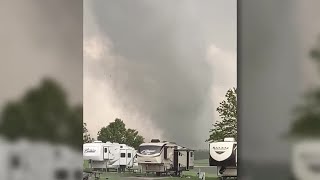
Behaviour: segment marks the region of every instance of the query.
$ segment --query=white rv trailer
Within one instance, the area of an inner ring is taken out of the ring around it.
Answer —
[[[32,180],[35,179],[46,179],[50,180],[65,179],[81,179],[82,177],[83,168],[82,163],[81,152],[75,150],[67,146],[63,145],[54,145],[47,142],[31,142],[29,152],[25,152],[28,154],[28,167],[29,165],[28,179]]]
[[[83,161],[81,157],[81,151],[80,153],[70,148],[63,146],[58,146],[54,147],[55,162],[53,167],[54,177],[56,179],[82,179],[83,173],[82,175],[83,169],[82,163]]]
[[[26,155],[27,158],[29,169],[28,177],[30,180],[35,179],[42,179],[55,180],[56,178],[54,168],[56,162],[57,164],[57,160],[54,148],[55,146],[51,144],[48,142],[30,142],[30,148],[28,152],[24,152],[27,156]]]
[[[134,164],[135,154],[136,152],[134,148],[126,145],[127,144],[119,144],[120,148],[120,158],[119,162],[120,168],[122,171],[125,171],[126,168],[132,168]]]
[[[1,161],[1,168],[0,179],[20,180],[25,179],[30,179],[28,176],[30,171],[30,167],[28,163],[28,154],[30,147],[29,143],[26,139],[22,139],[15,141],[10,141],[2,138],[1,143],[0,149],[1,155],[0,159]]]
[[[9,161],[8,174],[10,178],[9,179],[15,180],[19,180],[23,179],[27,177],[29,172],[30,172],[30,169],[28,161],[28,154],[27,154],[30,150],[31,146],[29,141],[25,139],[19,139],[19,140],[12,142],[10,147],[9,154]]]
[[[320,179],[320,153],[319,155],[320,149],[320,140],[318,139],[305,139],[294,143],[293,147],[292,156],[292,172],[294,177],[293,178],[297,180],[314,179]]]
[[[159,176],[163,173],[174,173],[179,176],[182,171],[188,171],[189,169],[193,169],[194,159],[194,151],[178,145],[175,143],[165,141],[161,142],[157,139],[153,139],[150,143],[144,143],[140,145],[137,154],[137,160],[142,172],[146,173],[150,172],[155,173]]]
[[[234,138],[225,138],[223,142],[214,142],[209,144],[209,155],[210,153],[209,160],[209,165],[212,166],[217,166],[217,174],[220,179],[225,179],[229,177],[237,177],[237,143]]]
[[[63,150],[61,158],[58,158],[55,149],[58,146],[51,145],[50,143],[37,141],[38,142],[33,142],[26,139],[20,139],[16,141],[9,141],[0,138],[1,145],[0,148],[0,159],[1,163],[0,174],[0,179],[21,180],[28,180],[41,179],[56,180],[60,178],[57,175],[57,169],[65,169],[64,174],[70,175],[65,179],[81,179],[82,173],[81,157],[81,153],[77,156],[73,156],[78,153],[74,151],[67,147],[62,147]],[[79,172],[81,176],[79,177]]]
[[[122,171],[126,169],[124,168],[129,168],[133,166],[134,158],[135,158],[134,154],[135,152],[134,148],[131,147],[124,144],[114,143],[108,142],[104,143],[100,141],[95,141],[92,143],[87,143],[83,145],[83,159],[85,160],[89,160],[89,163],[92,169],[101,169],[107,171],[111,170],[109,169],[120,170]]]
[[[9,163],[10,159],[9,154],[11,148],[11,144],[4,138],[0,137],[0,144],[1,142],[0,151],[0,163],[1,161],[0,168],[0,179],[8,179],[11,177],[8,174],[9,167]]]

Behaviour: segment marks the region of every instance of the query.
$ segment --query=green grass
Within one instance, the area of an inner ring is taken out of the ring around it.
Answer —
[[[214,167],[202,167],[200,168],[201,172],[205,172],[206,174],[206,178],[209,177],[217,177],[216,170],[216,168]],[[196,168],[192,169],[193,170],[183,172],[184,175],[195,176],[196,176],[199,170],[199,168]]]
[[[185,177],[181,178],[177,177],[170,177],[163,179],[166,180],[178,180],[176,179],[185,180],[194,180],[199,179],[196,177],[199,169],[195,167],[195,168],[189,171],[182,172],[184,176],[189,176],[190,178]],[[121,174],[117,173],[105,173],[101,175],[101,179],[105,179],[107,178],[111,180],[126,179],[125,177],[132,176],[134,177],[138,174],[124,173]],[[200,169],[202,172],[206,172],[206,180],[217,180],[216,173],[216,167],[200,167]],[[208,166],[208,159],[204,159],[200,160],[195,160],[194,162],[195,166]],[[83,166],[84,169],[88,169],[89,167],[89,165],[88,161],[84,161]],[[138,176],[137,179],[135,178],[131,179],[133,180],[138,180]]]
[[[86,160],[84,160],[83,165],[83,169],[85,169],[89,168],[89,162]]]
[[[202,159],[200,160],[195,160],[194,163],[195,166],[208,166],[209,164],[208,159]],[[88,161],[84,161],[83,166],[84,169],[89,168],[89,164]]]
[[[197,166],[209,166],[209,160],[207,159],[202,159],[200,160],[194,160],[194,165]]]
[[[138,174],[126,173],[105,173],[100,176],[100,179],[104,179],[108,178],[110,180],[125,180],[123,179],[132,180],[138,180],[139,178]],[[182,178],[180,177],[167,177],[162,180],[165,180],[197,180],[199,179],[195,176],[193,176],[185,174]],[[217,180],[217,178],[215,177],[210,177],[206,176],[206,180]],[[126,177],[131,177],[129,178],[124,178]],[[132,178],[132,177],[136,177],[137,178]],[[143,176],[144,175],[140,176],[143,177]]]

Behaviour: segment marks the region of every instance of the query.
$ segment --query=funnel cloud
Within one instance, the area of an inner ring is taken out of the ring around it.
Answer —
[[[138,1],[122,0],[120,1],[96,1],[85,4],[84,20],[84,120],[88,125],[89,132],[94,136],[100,128],[117,118],[122,118],[128,127],[137,129],[148,140],[155,138],[172,141],[193,148],[207,148],[205,141],[209,135],[209,130],[214,122],[219,119],[214,110],[228,88],[236,87],[236,1],[225,2],[221,1],[164,1]],[[227,8],[231,11],[222,11],[218,8]],[[221,37],[226,37],[223,41]]]

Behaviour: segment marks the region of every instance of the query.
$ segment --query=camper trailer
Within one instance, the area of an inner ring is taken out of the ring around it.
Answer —
[[[27,179],[31,179],[30,176],[32,169],[32,164],[28,163],[30,162],[30,151],[32,148],[29,141],[25,139],[20,139],[16,141],[8,141],[4,139],[1,139],[1,145],[0,149],[1,155],[0,159],[2,163],[1,164],[1,168],[0,179],[9,179],[16,180]]]
[[[127,144],[119,144],[120,148],[120,156],[119,165],[121,170],[124,171],[126,167],[127,168],[132,168],[134,164],[135,155],[136,153],[135,149],[131,147],[126,145]]]
[[[217,174],[220,179],[225,179],[229,177],[237,177],[237,143],[234,138],[225,138],[223,142],[214,142],[209,144],[209,154],[210,152],[209,161],[209,165],[212,166],[217,166]]]
[[[41,179],[56,180],[55,172],[54,169],[54,165],[57,161],[57,159],[54,152],[54,147],[56,147],[48,142],[44,142],[38,141],[40,142],[29,142],[31,147],[28,152],[24,152],[25,154],[29,154],[25,157],[28,157],[28,170],[29,168],[28,178],[24,178],[27,179],[31,179],[29,180],[36,179]]]
[[[176,143],[163,141],[161,143],[159,139],[154,139],[149,143],[144,143],[140,145],[137,154],[137,162],[141,167],[141,171],[145,173],[152,172],[150,173],[155,173],[159,176],[164,173],[173,173],[178,176],[183,171],[188,171],[189,169],[193,169],[194,159],[194,151],[190,149],[177,145]]]
[[[11,147],[9,142],[4,138],[0,137],[0,144],[1,142],[0,151],[0,163],[1,161],[0,168],[0,179],[8,179],[11,177],[7,174],[10,172],[8,172],[10,167],[9,166],[9,162],[10,160],[9,155],[10,149]]]
[[[30,141],[26,139],[19,139],[16,141],[8,141],[0,137],[1,146],[0,151],[1,154],[0,159],[2,163],[0,170],[0,179],[20,180],[24,179],[25,180],[41,179],[56,180],[60,178],[67,177],[70,179],[81,179],[82,175],[82,171],[81,158],[80,160],[81,155],[75,155],[79,152],[75,152],[68,147],[64,146],[51,145],[50,143],[46,142],[37,141],[37,142]]]
[[[15,180],[19,180],[24,178],[29,175],[27,174],[30,172],[27,153],[29,152],[32,147],[29,141],[25,139],[19,139],[19,140],[12,142],[11,143],[11,144],[8,156],[9,158],[9,164],[8,171],[7,171],[10,178],[9,179]]]
[[[83,159],[85,160],[89,160],[89,165],[90,165],[92,169],[98,169],[108,171],[112,169],[114,170],[118,170],[123,171],[127,168],[129,168],[133,166],[135,149],[126,145],[126,144],[113,143],[109,142],[104,143],[100,141],[95,141],[92,143],[87,143],[83,145]]]
[[[294,143],[292,153],[292,171],[293,179],[299,180],[310,179],[320,179],[320,154],[319,156],[320,148],[320,141],[317,139],[305,139]]]
[[[81,152],[76,151],[69,147],[64,145],[54,145],[47,142],[30,142],[30,147],[29,152],[25,152],[29,155],[27,160],[28,164],[28,174],[24,177],[29,177],[23,179],[46,179],[50,180],[65,179],[81,179],[82,175],[83,166],[82,165]]]
[[[55,179],[81,179],[83,174],[82,173],[83,171],[81,155],[81,151],[80,153],[69,148],[70,147],[62,146],[58,146],[54,148],[55,162],[53,167],[53,171]]]

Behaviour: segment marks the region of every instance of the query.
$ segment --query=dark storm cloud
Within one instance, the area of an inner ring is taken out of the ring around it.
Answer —
[[[74,0],[68,1],[51,1],[32,0],[28,1],[4,1],[0,3],[2,8],[0,13],[1,20],[0,37],[1,35],[0,48],[2,49],[1,54],[0,68],[1,74],[0,78],[1,86],[0,95],[1,93],[0,106],[9,99],[16,98],[31,86],[36,85],[43,77],[53,77],[65,87],[73,102],[77,102],[82,101],[82,3],[79,3]]]
[[[202,24],[198,22],[197,9],[190,4],[179,1],[170,1],[170,3],[161,3],[161,8],[158,8],[159,4],[148,1],[138,1],[123,0],[119,1],[98,1],[94,3],[94,12],[96,17],[96,21],[100,29],[105,35],[111,39],[114,52],[122,56],[124,60],[117,62],[112,70],[105,66],[106,77],[110,78],[114,88],[123,103],[129,106],[135,106],[139,112],[150,117],[155,124],[165,132],[164,136],[169,140],[194,147],[204,142],[206,136],[203,136],[205,130],[207,133],[212,123],[212,106],[210,96],[210,90],[212,83],[212,74],[210,65],[206,62],[206,40],[203,34]]]
[[[314,17],[319,14],[316,8],[319,2],[315,0],[307,1],[249,1],[244,1],[240,4],[242,23],[240,30],[241,34],[240,46],[241,52],[239,68],[241,69],[240,80],[241,98],[240,103],[241,111],[239,132],[241,139],[241,154],[248,159],[252,159],[263,162],[267,161],[288,161],[290,158],[291,146],[287,139],[281,138],[288,130],[293,118],[293,109],[298,104],[302,103],[301,98],[303,92],[307,87],[307,82],[316,80],[305,75],[313,71],[311,62],[308,56],[308,53],[315,41],[320,29],[319,23],[314,23]]]

